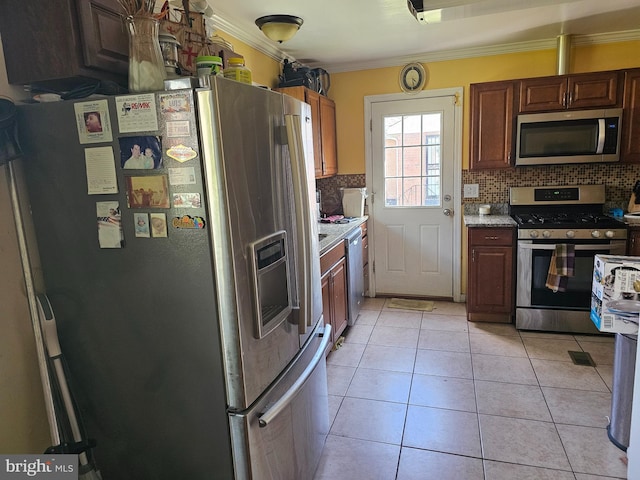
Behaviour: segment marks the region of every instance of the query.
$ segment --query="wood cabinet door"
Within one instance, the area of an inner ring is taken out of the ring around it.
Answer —
[[[515,229],[511,228],[470,228],[468,232],[468,260],[467,305],[468,317],[469,321],[511,322],[514,310],[515,287],[514,272],[514,255]]]
[[[334,176],[338,172],[337,159],[337,143],[335,109],[335,103],[330,99],[324,96],[320,96],[319,100],[321,123],[321,132],[323,177]]]
[[[620,152],[622,161],[628,163],[640,163],[640,69],[635,69],[625,72],[624,97],[624,107],[622,123],[622,131]]]
[[[327,271],[321,278],[322,299],[324,324],[327,325],[332,325],[332,337],[331,342],[334,343],[336,338],[335,335],[335,330],[333,330],[333,316],[330,287],[331,271]]]
[[[470,170],[505,168],[511,168],[512,150],[514,146],[514,121],[515,89],[514,82],[508,81],[479,84],[472,84],[470,88],[471,97]]]
[[[306,102],[305,89],[303,86],[297,86],[293,87],[289,87],[277,88],[274,90],[286,94],[303,102]]]
[[[121,8],[116,0],[89,0],[76,2],[78,12],[80,20],[80,28],[83,41],[82,47],[85,66],[103,70],[120,73],[124,75],[128,74],[128,35],[122,33],[126,31],[120,14]]]
[[[314,161],[315,178],[323,176],[323,154],[322,125],[320,102],[320,94],[311,90],[306,89],[305,94],[305,100],[311,107],[313,139]]]
[[[331,270],[331,285],[333,305],[333,314],[334,312],[333,324],[335,331],[335,339],[337,339],[347,326],[347,286],[346,263],[345,258],[342,258]]]
[[[632,256],[640,256],[640,228],[629,228],[629,236],[627,246],[627,255]]]
[[[322,178],[332,176],[337,173],[337,145],[336,134],[335,103],[330,99],[314,91],[298,85],[298,87],[287,87],[275,89],[307,103],[311,106],[315,178]]]
[[[519,113],[524,113],[555,110],[564,110],[567,90],[567,78],[563,76],[548,77],[524,79],[520,81],[519,96]]]
[[[622,99],[620,85],[620,73],[616,71],[582,74],[524,79],[520,81],[520,92],[519,113],[523,113],[547,111],[555,111],[569,109],[578,109],[620,106]]]
[[[470,248],[470,257],[468,291],[469,296],[468,309],[471,312],[498,313],[511,313],[513,298],[512,292],[513,256],[513,248],[500,246],[476,246]]]
[[[36,84],[56,90],[68,90],[87,84],[87,79],[107,79],[126,86],[128,68],[128,37],[120,16],[121,8],[117,0],[84,0],[80,1],[66,0],[47,1],[31,0],[3,0],[2,5],[3,13],[0,17],[0,24],[8,79],[11,84]]]
[[[610,72],[601,72],[590,74],[583,74],[568,77],[568,86],[567,90],[569,96],[567,102],[568,108],[573,109],[604,107],[616,107],[621,105],[622,99],[620,84],[620,73],[616,71]]]

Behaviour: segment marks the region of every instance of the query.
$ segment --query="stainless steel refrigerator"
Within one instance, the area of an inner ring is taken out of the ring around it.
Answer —
[[[62,351],[68,364],[68,380],[87,436],[98,442],[92,453],[104,479],[312,479],[329,428],[325,356],[329,333],[322,320],[310,111],[308,105],[279,93],[213,76],[210,87],[177,89],[146,94],[20,106],[18,110],[19,134],[24,156],[16,165],[26,187],[18,192],[23,211],[30,211],[36,241],[26,242],[33,271],[45,281],[35,290],[48,296],[56,318]]]

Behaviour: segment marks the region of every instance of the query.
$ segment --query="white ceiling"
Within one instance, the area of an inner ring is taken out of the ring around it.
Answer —
[[[571,34],[572,44],[640,39],[640,0],[466,0],[470,5],[445,9],[443,13],[455,19],[427,25],[419,23],[409,10],[405,0],[206,0],[212,9],[211,24],[274,58],[294,59],[312,67],[322,67],[331,72],[346,71],[401,65],[410,61],[430,61],[555,47],[558,34]],[[290,14],[303,18],[304,24],[294,38],[280,45],[267,39],[254,24],[255,18],[272,14]]]

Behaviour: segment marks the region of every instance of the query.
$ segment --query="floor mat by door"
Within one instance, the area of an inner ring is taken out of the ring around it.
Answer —
[[[434,303],[433,301],[417,300],[394,298],[392,298],[388,306],[389,308],[404,309],[424,311],[428,311],[429,312],[433,310]]]

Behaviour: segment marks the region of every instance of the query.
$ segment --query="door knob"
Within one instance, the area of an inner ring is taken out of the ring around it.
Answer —
[[[443,210],[443,214],[446,216],[452,216],[453,214],[453,210],[447,208]]]

